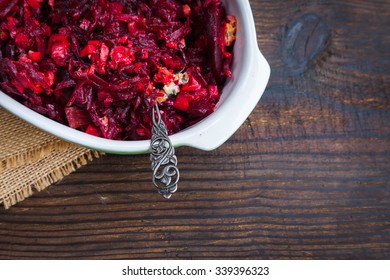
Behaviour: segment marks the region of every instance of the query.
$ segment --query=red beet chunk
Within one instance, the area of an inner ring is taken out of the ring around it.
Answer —
[[[147,139],[151,137],[152,109],[157,102],[161,110],[161,115],[171,135],[197,122],[213,112],[218,101],[226,78],[231,76],[230,67],[236,27],[235,18],[226,14],[220,0],[98,0],[94,1],[58,0],[0,0],[0,89],[23,104],[52,119],[89,134],[110,139],[127,140]]]
[[[88,113],[85,111],[76,107],[66,107],[65,110],[66,117],[68,120],[69,126],[72,128],[80,128],[86,126],[86,127],[91,123],[91,119]]]

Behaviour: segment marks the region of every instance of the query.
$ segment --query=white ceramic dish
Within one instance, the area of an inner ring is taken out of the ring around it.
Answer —
[[[223,144],[242,124],[252,111],[260,99],[266,87],[270,74],[270,67],[258,48],[255,26],[251,8],[248,0],[225,0],[224,3],[228,14],[233,15],[237,18],[237,39],[234,51],[234,61],[232,66],[233,78],[227,81],[220,101],[215,112],[200,122],[170,137],[174,146],[189,146],[204,150],[212,150]],[[149,151],[150,141],[146,140],[140,141],[125,141],[109,140],[89,135],[58,123],[39,114],[22,105],[0,91],[0,105],[15,115],[41,129],[68,141],[84,146],[109,153],[128,154],[145,153]]]

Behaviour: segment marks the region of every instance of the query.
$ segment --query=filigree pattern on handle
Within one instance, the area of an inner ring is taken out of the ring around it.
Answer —
[[[161,118],[160,112],[157,104],[152,111],[153,123],[151,145],[152,152],[150,156],[152,171],[153,169],[153,182],[158,191],[164,198],[169,199],[177,189],[179,178],[179,171],[177,167],[177,159],[174,148],[168,136],[167,130],[165,125]]]

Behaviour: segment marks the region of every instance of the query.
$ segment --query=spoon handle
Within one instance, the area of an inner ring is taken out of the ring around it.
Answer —
[[[161,118],[160,111],[157,104],[152,110],[153,125],[152,129],[151,148],[152,151],[150,156],[151,164],[151,168],[153,172],[153,183],[157,190],[164,198],[168,199],[177,191],[178,183],[180,175],[179,170],[177,167],[177,158],[175,154],[175,150],[168,136],[167,128]]]

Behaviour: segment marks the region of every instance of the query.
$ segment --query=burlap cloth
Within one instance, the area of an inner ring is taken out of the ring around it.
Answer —
[[[99,157],[101,153],[63,141],[56,137],[48,134],[34,127],[12,115],[0,107],[0,204],[6,209],[32,195],[34,191],[40,191],[61,179],[94,158]]]

